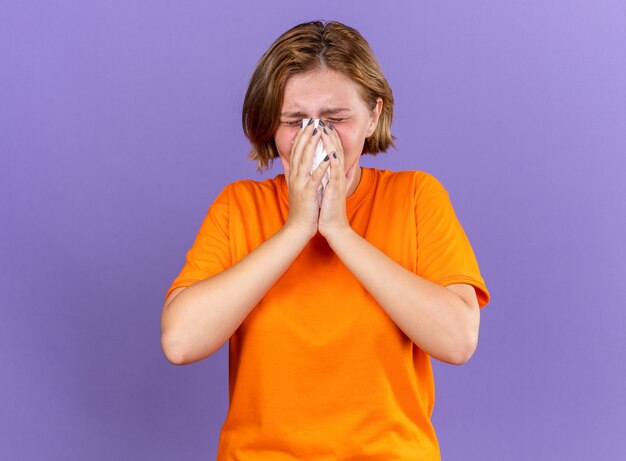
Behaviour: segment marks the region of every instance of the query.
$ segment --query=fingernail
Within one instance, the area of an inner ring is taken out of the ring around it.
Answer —
[[[319,125],[321,125],[323,128],[325,125],[325,124],[320,118]]]
[[[307,124],[307,125],[311,125],[313,122],[314,121],[312,117]]]
[[[334,130],[334,128],[332,124],[328,124],[327,126],[332,130]]]
[[[337,157],[336,152],[332,152],[333,157],[336,159],[337,159]]]
[[[318,131],[317,128],[315,128],[312,133],[312,135],[315,135],[317,132]]]
[[[329,155],[326,155],[324,159],[322,160],[327,161],[329,160]]]
[[[327,128],[323,128],[323,133],[327,135],[328,135],[328,133],[326,129]]]

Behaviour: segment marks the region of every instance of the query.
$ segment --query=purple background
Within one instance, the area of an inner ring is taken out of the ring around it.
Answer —
[[[224,184],[243,178],[262,179],[282,172],[278,161],[271,172],[258,176],[240,127],[240,109],[248,80],[261,54],[280,33],[303,20],[337,19],[357,28],[370,41],[397,98],[393,133],[399,148],[376,158],[364,157],[362,165],[393,169],[420,169],[435,175],[446,187],[475,252],[493,300],[482,311],[479,347],[467,365],[454,366],[433,360],[437,390],[433,418],[444,460],[551,460],[626,459],[625,335],[626,135],[626,4],[620,1],[432,2],[382,2],[362,1],[324,2],[3,1],[0,8],[0,209],[0,303],[0,458],[22,460],[212,460],[227,407],[227,345],[206,360],[187,366],[171,366],[160,349],[160,318],[164,293],[179,271],[208,207]]]

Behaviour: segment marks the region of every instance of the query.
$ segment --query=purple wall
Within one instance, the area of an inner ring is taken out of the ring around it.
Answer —
[[[304,20],[335,18],[359,29],[373,46],[397,100],[394,127],[398,149],[376,158],[365,157],[364,165],[392,169],[420,169],[437,176],[446,187],[473,246],[493,301],[482,311],[479,348],[467,365],[453,366],[433,360],[438,395],[433,418],[445,461],[626,459],[625,331],[626,221],[626,3],[617,1],[433,2],[379,2],[361,0],[338,2],[227,2],[79,1],[47,2],[3,1],[0,10],[0,209],[4,217],[0,225],[0,460],[212,460],[227,407],[227,346],[206,360],[180,368],[168,363],[160,348],[160,315],[165,291],[178,272],[209,204],[224,185],[239,178],[264,178],[279,173],[280,165],[258,177],[240,127],[240,108],[249,77],[260,55],[281,32]]]

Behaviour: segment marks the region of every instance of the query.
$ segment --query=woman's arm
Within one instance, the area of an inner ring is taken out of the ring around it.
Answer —
[[[468,302],[471,298],[467,294],[459,295],[468,287],[456,287],[449,289],[417,275],[398,264],[352,229],[346,216],[346,198],[347,184],[354,174],[357,163],[348,169],[346,176],[337,172],[346,171],[345,161],[342,143],[336,131],[330,130],[322,137],[326,150],[333,153],[331,157],[331,177],[325,192],[319,219],[318,228],[336,254],[402,331],[420,348],[433,357],[450,364],[461,364],[469,360],[477,346],[480,315],[477,301]]]
[[[282,228],[240,261],[222,272],[209,278],[196,283],[175,295],[170,294],[163,309],[161,322],[162,326],[162,348],[169,361],[175,364],[187,364],[206,358],[220,348],[232,335],[254,307],[285,272],[309,241],[317,232],[317,221],[319,213],[316,192],[329,166],[329,156],[310,174],[315,148],[322,134],[309,124],[295,134],[288,161],[281,156],[284,163],[289,195],[289,209],[288,218]]]
[[[452,364],[463,364],[470,358],[477,346],[480,315],[477,302],[468,304],[454,291],[417,275],[397,263],[350,228],[345,228],[326,235],[327,241],[337,255],[398,326],[417,346],[436,359]]]
[[[161,342],[164,354],[172,364],[186,364],[198,361],[209,356],[219,349],[232,335],[254,307],[287,269],[306,245],[310,237],[300,229],[286,225],[240,261],[224,271],[210,278],[200,281],[176,294],[172,292],[166,301],[161,318],[162,331]]]

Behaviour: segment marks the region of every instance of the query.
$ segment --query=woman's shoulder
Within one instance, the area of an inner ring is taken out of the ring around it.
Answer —
[[[233,181],[228,185],[234,190],[243,190],[263,192],[270,191],[276,191],[281,185],[282,174],[277,174],[276,176],[263,179],[244,178]]]
[[[255,197],[266,196],[270,196],[274,197],[279,191],[281,187],[282,175],[279,174],[273,177],[259,180],[250,178],[244,178],[235,180],[227,183],[222,188],[218,196],[224,196],[224,198],[231,198],[255,196]]]
[[[428,172],[421,170],[400,170],[396,171],[392,170],[372,168],[372,172],[377,178],[377,183],[383,187],[411,187],[416,196],[420,196],[436,192],[447,192],[441,181],[434,175]]]

